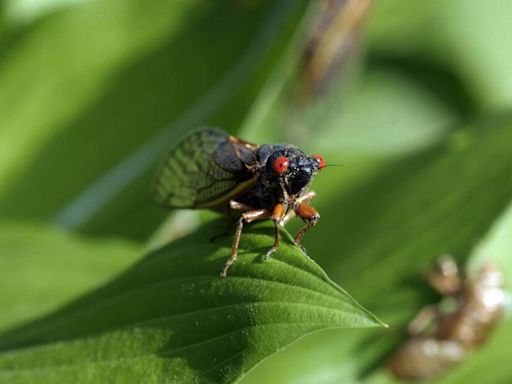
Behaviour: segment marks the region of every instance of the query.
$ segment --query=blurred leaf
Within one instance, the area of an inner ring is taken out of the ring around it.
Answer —
[[[246,111],[300,20],[307,2],[225,2],[218,4],[207,2],[169,1],[154,3],[131,1],[93,2],[71,8],[48,17],[28,28],[3,49],[0,59],[0,86],[3,90],[0,105],[2,139],[0,143],[0,212],[5,216],[50,218],[67,227],[84,227],[90,233],[123,233],[140,239],[145,238],[165,213],[150,201],[147,184],[154,162],[177,137],[196,125],[208,123],[221,125],[229,130],[236,129]],[[140,215],[140,220],[125,220],[128,213],[132,217]],[[37,199],[30,191],[38,184]]]
[[[315,150],[330,153],[341,152],[340,161],[345,156],[353,155],[378,156],[414,151],[428,146],[446,134],[448,126],[455,121],[454,113],[419,84],[416,84],[397,71],[383,70],[370,70],[364,75],[350,95],[343,100],[336,92],[323,102],[320,108],[310,114],[309,119],[310,125],[315,127],[309,146]]]
[[[403,63],[410,61],[437,62],[443,64],[460,77],[475,99],[479,101],[479,107],[488,110],[496,110],[510,105],[512,101],[512,75],[507,64],[512,60],[512,54],[510,20],[512,16],[512,4],[505,0],[486,2],[475,0],[460,0],[448,1],[436,0],[425,2],[412,2],[405,0],[392,0],[377,3],[369,24],[369,38],[372,50],[391,57],[400,58]]]
[[[382,325],[376,318],[361,307],[344,291],[331,281],[311,259],[305,257],[287,234],[284,243],[269,263],[262,263],[262,254],[272,241],[268,235],[271,225],[253,227],[243,236],[239,259],[226,279],[219,278],[218,273],[230,252],[231,239],[226,239],[221,246],[206,242],[217,226],[205,227],[194,235],[176,242],[152,254],[107,285],[81,298],[58,311],[23,327],[4,333],[0,338],[0,379],[11,383],[41,381],[48,382],[163,382],[167,381],[194,382],[234,382],[264,358],[306,334],[322,329],[336,327],[373,327]]]
[[[348,191],[344,190],[338,197],[331,191],[329,199],[323,200],[320,192],[317,205],[322,216],[319,224],[304,241],[312,255],[320,255],[319,262],[334,278],[392,326],[390,333],[375,332],[371,335],[333,330],[309,337],[290,347],[290,356],[285,350],[262,364],[248,376],[246,384],[264,378],[273,371],[276,382],[300,382],[305,377],[316,377],[315,382],[358,382],[380,365],[393,346],[401,340],[403,327],[419,308],[438,300],[422,279],[420,273],[429,269],[439,254],[450,252],[461,261],[467,259],[480,239],[487,235],[506,210],[512,200],[512,152],[509,147],[512,140],[512,117],[504,114],[457,130],[446,140],[419,154],[413,154],[383,166],[379,172],[369,173]],[[500,255],[493,255],[509,265],[512,256],[508,247],[493,248]],[[325,185],[336,190],[340,176],[333,173]],[[508,347],[508,339],[503,338],[499,350]],[[512,281],[511,269],[507,268],[507,281]],[[293,366],[285,366],[289,359],[294,361]],[[317,356],[310,351],[320,351]]]
[[[388,156],[413,151],[430,146],[447,133],[449,126],[455,122],[458,115],[458,110],[437,97],[425,84],[416,81],[401,71],[392,68],[380,67],[371,67],[366,71],[344,68],[343,79],[331,85],[330,91],[309,105],[298,105],[293,97],[294,85],[298,81],[292,82],[283,74],[292,72],[290,62],[284,59],[258,97],[242,126],[241,137],[256,142],[291,142],[307,150],[335,155],[331,161],[347,164],[347,158],[376,157]],[[287,55],[291,63],[298,60],[297,48]]]
[[[37,152],[58,134],[66,130],[74,121],[89,116],[96,99],[102,100],[107,94],[107,90],[113,82],[112,74],[120,70],[139,56],[144,55],[160,46],[165,36],[171,38],[179,33],[186,15],[193,15],[182,2],[176,2],[173,12],[165,12],[166,8],[163,4],[144,7],[144,11],[133,1],[126,2],[116,1],[107,3],[99,2],[82,5],[47,17],[34,24],[27,26],[1,48],[0,55],[0,84],[2,91],[0,98],[2,145],[0,168],[0,186],[3,191],[25,167],[37,158]],[[46,171],[47,177],[59,169],[61,159],[74,159],[63,155],[83,152],[86,143],[78,142],[67,152],[53,158],[52,168]],[[87,124],[90,134],[87,139],[100,131]],[[48,203],[43,200],[37,210],[43,210]],[[145,23],[145,15],[152,17],[152,23]],[[87,168],[85,161],[79,168]],[[35,172],[36,179],[42,176]],[[75,123],[74,128],[78,129],[79,125]]]
[[[76,236],[65,234],[37,225],[26,223],[0,222],[0,309],[0,330],[42,315],[60,306],[74,297],[94,287],[107,281],[137,258],[141,249],[126,241],[112,240],[93,241]]]
[[[510,235],[512,232],[512,204],[510,204],[506,211],[496,220],[489,232],[476,247],[469,260],[471,268],[478,268],[483,263],[490,261],[498,265],[510,279],[510,284],[512,284],[512,264],[510,260],[512,256],[512,238]]]
[[[16,24],[32,22],[39,17],[52,11],[64,7],[77,3],[84,2],[93,0],[40,0],[36,1],[30,0],[5,0],[5,8],[6,18],[8,18],[10,23]]]

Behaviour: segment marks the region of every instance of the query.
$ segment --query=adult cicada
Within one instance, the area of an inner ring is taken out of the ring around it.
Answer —
[[[225,209],[228,215],[234,210],[242,212],[236,229],[231,255],[221,272],[221,276],[225,277],[229,268],[237,258],[239,242],[244,224],[263,219],[272,219],[274,226],[274,243],[265,256],[265,260],[269,259],[273,252],[278,248],[280,240],[279,227],[293,215],[299,216],[306,224],[295,236],[295,243],[304,251],[301,241],[305,233],[317,223],[320,217],[317,211],[308,203],[316,194],[307,190],[315,174],[326,165],[320,155],[309,156],[297,147],[286,144],[268,144],[258,145],[244,141],[215,128],[202,128],[192,132],[174,147],[166,156],[157,171],[154,188],[154,194],[157,202],[167,207],[178,208],[194,208]]]

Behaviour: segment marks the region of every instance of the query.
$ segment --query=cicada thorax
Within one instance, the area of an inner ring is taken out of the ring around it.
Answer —
[[[242,142],[231,136],[221,142],[211,155],[213,161],[222,169],[229,172],[238,177],[239,181],[244,181],[253,177],[254,173],[250,171],[256,162],[254,148],[246,145],[246,142]]]

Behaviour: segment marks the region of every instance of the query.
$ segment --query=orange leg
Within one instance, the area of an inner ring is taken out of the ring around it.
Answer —
[[[305,254],[305,248],[301,245],[302,239],[306,232],[316,225],[320,217],[319,213],[305,201],[294,205],[294,210],[296,214],[306,222],[306,224],[296,235],[294,239],[297,246],[301,248]]]
[[[315,198],[316,197],[316,193],[314,191],[310,191],[308,192],[302,196],[296,199],[295,200],[295,204],[299,204],[303,202],[308,202]],[[285,225],[292,218],[296,215],[296,214],[294,210],[290,210],[285,216],[282,221],[282,224]]]
[[[272,218],[274,225],[274,243],[265,256],[265,261],[268,261],[272,255],[278,247],[280,242],[280,234],[279,227],[286,214],[287,209],[287,205],[282,203],[278,203],[274,208],[272,214]]]
[[[238,249],[243,227],[244,223],[245,222],[249,223],[254,221],[268,218],[272,216],[272,212],[268,210],[264,209],[258,209],[242,213],[242,214],[238,222],[237,228],[235,234],[231,257],[227,260],[220,274],[222,277],[226,277],[229,267],[234,263],[237,258],[238,253]]]

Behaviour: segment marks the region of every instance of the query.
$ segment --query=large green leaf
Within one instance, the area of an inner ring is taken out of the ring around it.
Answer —
[[[324,201],[320,192],[317,203],[322,217],[317,227],[304,242],[312,254],[318,254],[320,264],[340,283],[359,298],[364,305],[377,312],[390,323],[391,331],[384,334],[377,332],[373,335],[335,330],[308,337],[259,366],[247,379],[248,383],[271,377],[272,373],[279,372],[279,376],[273,376],[277,382],[294,382],[305,377],[316,378],[315,382],[358,382],[380,365],[394,346],[404,338],[403,328],[419,308],[438,300],[422,279],[422,272],[429,269],[440,254],[450,252],[462,262],[467,259],[481,239],[488,235],[512,201],[512,152],[509,147],[512,140],[512,120],[510,114],[492,118],[458,129],[444,141],[419,154],[410,155],[383,166],[381,171],[371,173],[347,190],[336,196],[336,186],[343,175],[332,174],[324,186],[332,189]],[[507,246],[489,246],[494,258],[506,266],[510,265],[510,236],[501,234],[501,238],[509,242]],[[508,347],[509,339],[492,340],[492,353],[497,355]],[[500,383],[498,377],[495,381],[482,372],[482,382]],[[475,364],[481,364],[487,358],[479,357],[478,350],[475,354]],[[472,369],[468,360],[468,369],[461,365],[461,370],[474,373],[479,365]],[[306,351],[319,351],[306,359],[302,357]],[[506,270],[508,281],[512,281],[511,271],[509,266]],[[382,380],[391,380],[387,374],[381,373]],[[287,370],[287,361],[296,361]]]
[[[33,168],[33,161],[42,157],[39,153],[49,141],[57,140],[59,134],[64,133],[70,128],[83,138],[94,137],[93,133],[107,135],[104,128],[100,130],[85,119],[100,120],[98,107],[110,96],[120,96],[123,92],[114,93],[121,82],[114,77],[115,72],[128,71],[141,56],[145,57],[165,43],[165,38],[172,39],[179,35],[186,19],[201,17],[200,9],[191,7],[181,0],[172,5],[161,2],[140,7],[137,1],[115,1],[110,3],[94,2],[80,5],[52,14],[22,28],[7,41],[3,42],[0,52],[0,103],[2,139],[1,143],[0,190],[4,193],[26,168]],[[63,144],[69,144],[73,150],[54,152],[53,172],[46,172],[46,177],[59,172],[62,159],[70,160],[86,149],[84,142],[74,142],[70,138],[62,137]],[[34,203],[35,213],[45,211],[52,202],[52,198]],[[142,136],[152,129],[145,126],[130,134]],[[40,175],[35,171],[32,180],[37,181]],[[124,83],[124,91],[128,92],[130,84]],[[153,23],[145,23],[146,16],[151,19]],[[89,136],[77,131],[88,130]],[[126,93],[123,99],[130,99],[130,94]],[[23,207],[11,207],[10,211],[19,209]],[[115,151],[105,158],[114,157]],[[112,103],[108,109],[114,113]],[[132,71],[132,82],[136,80]],[[129,142],[122,143],[129,148]],[[80,168],[87,168],[85,163]]]
[[[318,126],[311,136],[309,146],[312,150],[328,154],[337,154],[335,159],[345,164],[344,158],[350,154],[359,157],[389,156],[413,151],[430,146],[446,134],[448,126],[455,121],[454,113],[448,106],[432,96],[425,87],[412,81],[399,71],[376,69],[372,68],[365,73],[357,84],[357,86],[340,106],[340,92],[334,92],[330,99],[325,99],[321,108],[310,116],[310,127]]]
[[[327,328],[372,327],[382,325],[377,319],[360,306],[343,290],[331,281],[321,269],[298,249],[286,233],[284,242],[269,263],[262,262],[262,255],[271,242],[269,225],[256,226],[243,235],[239,259],[224,280],[218,274],[230,251],[231,238],[216,244],[207,240],[218,228],[216,223],[153,253],[105,286],[81,298],[52,314],[0,336],[0,380],[15,383],[39,381],[48,382],[233,382],[266,357],[308,333]]]
[[[186,131],[201,124],[217,124],[231,131],[235,130],[293,34],[308,2],[304,1],[263,2],[198,2],[182,1],[146,2],[138,0],[95,2],[77,5],[48,16],[28,27],[5,44],[0,55],[0,106],[2,138],[0,149],[0,213],[5,216],[51,219],[65,227],[82,228],[95,233],[122,233],[143,240],[165,213],[153,205],[148,192],[148,181],[157,158]],[[31,193],[34,185],[38,186],[37,199]],[[128,214],[139,220],[125,220]]]

